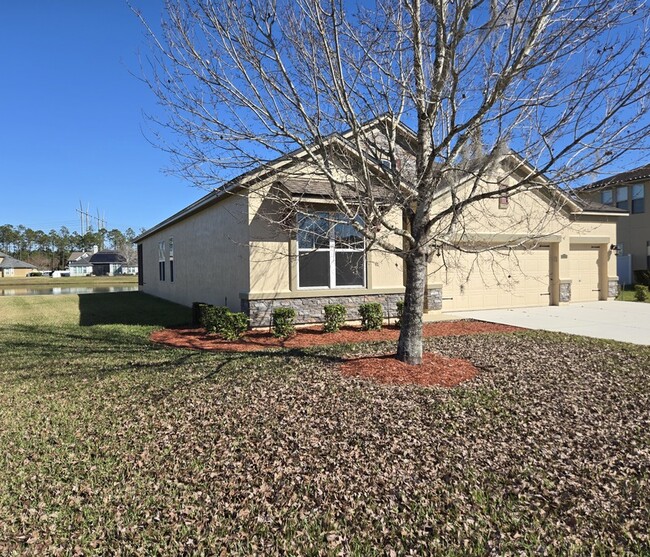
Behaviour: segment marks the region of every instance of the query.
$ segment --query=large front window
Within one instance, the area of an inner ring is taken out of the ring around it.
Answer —
[[[299,214],[298,219],[298,283],[300,288],[314,288],[365,287],[365,257],[363,237],[345,216],[337,213],[318,212],[313,214]]]

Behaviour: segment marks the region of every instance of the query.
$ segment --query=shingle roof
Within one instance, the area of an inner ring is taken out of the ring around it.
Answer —
[[[585,200],[581,198],[577,197],[578,203],[580,204],[584,211],[589,212],[617,213],[627,214],[628,211],[609,205],[603,204],[598,202]]]
[[[31,264],[17,259],[2,252],[0,252],[0,257],[2,260],[0,263],[0,268],[22,268],[35,269],[36,267]]]
[[[105,250],[96,253],[91,257],[89,261],[93,264],[102,263],[125,263],[126,259],[123,255],[115,251]]]
[[[294,196],[314,196],[328,198],[333,198],[333,192],[331,184],[328,179],[305,177],[290,177],[279,180],[285,190]],[[363,188],[357,184],[341,184],[338,189],[341,196],[345,199],[353,199],[365,196]],[[373,184],[372,188],[374,196],[386,198],[390,192],[385,188]]]
[[[83,251],[73,251],[70,255],[68,259],[68,261],[76,261],[80,259],[80,258],[87,259],[90,255],[92,255],[87,252]]]
[[[646,164],[646,165],[627,171],[620,173],[605,179],[600,180],[591,184],[578,189],[578,191],[592,191],[621,184],[639,181],[650,178],[650,164]]]

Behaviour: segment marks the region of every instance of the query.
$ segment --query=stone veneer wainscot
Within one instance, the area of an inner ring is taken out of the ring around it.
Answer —
[[[380,293],[374,294],[302,297],[263,299],[241,299],[241,310],[249,315],[251,327],[263,327],[270,326],[274,309],[285,307],[290,307],[296,309],[296,324],[320,323],[324,321],[324,306],[331,304],[341,304],[347,308],[347,320],[361,320],[358,310],[360,304],[372,302],[380,303],[384,309],[384,316],[390,323],[394,323],[398,318],[396,303],[403,300],[403,293]]]

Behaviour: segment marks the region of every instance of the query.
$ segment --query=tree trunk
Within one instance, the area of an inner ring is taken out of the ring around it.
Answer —
[[[397,353],[397,359],[412,365],[418,365],[422,363],[423,315],[425,294],[427,279],[427,266],[426,255],[414,253],[405,259],[406,271],[406,286],[403,313],[401,319],[401,328]]]

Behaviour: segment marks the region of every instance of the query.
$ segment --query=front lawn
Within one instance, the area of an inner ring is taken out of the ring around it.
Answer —
[[[147,338],[156,325],[178,324],[188,320],[187,310],[138,293],[110,294],[94,301],[77,296],[0,298],[0,555],[15,555],[338,554],[528,555],[649,554],[650,528],[650,348],[543,333],[524,333],[436,338],[427,345],[449,356],[469,358],[481,371],[479,377],[455,389],[387,386],[341,376],[337,368],[341,354],[373,354],[387,345],[372,344],[263,353],[205,353],[152,345]]]

